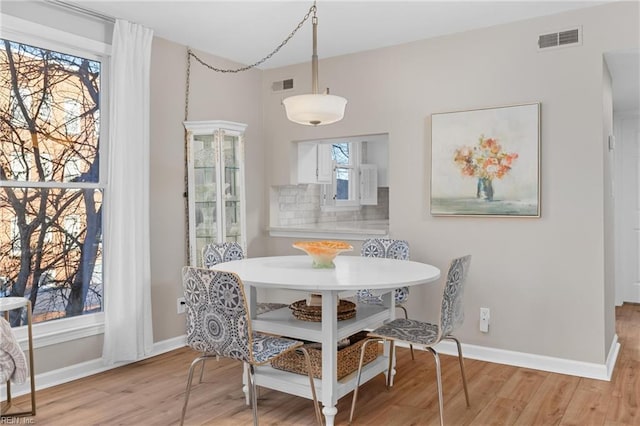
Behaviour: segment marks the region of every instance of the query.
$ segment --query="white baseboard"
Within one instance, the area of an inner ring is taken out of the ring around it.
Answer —
[[[605,364],[592,363],[505,350],[462,343],[463,353],[465,358],[540,370],[600,380],[610,381],[620,348],[617,335],[614,336]],[[36,375],[36,391],[92,375],[128,364],[124,362],[105,366],[101,358]],[[186,335],[154,343],[153,352],[145,358],[156,356],[186,346]],[[445,340],[436,346],[436,350],[443,354],[457,356],[457,349],[454,342]],[[24,395],[29,393],[29,380],[20,385],[12,385],[12,396]],[[0,400],[6,400],[6,386],[2,385],[0,389]],[[399,343],[398,346],[408,347]]]
[[[129,364],[129,362],[123,362],[107,365],[104,364],[102,358],[96,359],[55,370],[40,374],[36,374],[35,380],[36,390],[40,390],[82,378],[125,365]],[[152,353],[140,360],[145,359],[184,347],[186,344],[186,335],[182,335],[177,337],[154,343]],[[16,397],[20,395],[29,394],[30,390],[29,378],[24,384],[11,384],[11,391],[12,397]],[[0,385],[0,400],[6,400],[6,384]]]
[[[486,347],[462,343],[462,349],[464,358],[474,359],[489,362],[515,366],[594,379],[610,381],[620,347],[617,335],[614,336],[605,364],[600,364],[519,352]],[[457,356],[457,348],[455,342],[445,339],[436,346],[436,350],[442,354]],[[399,346],[407,347],[409,346],[400,344]]]
[[[640,283],[635,283],[631,285],[630,285],[627,290],[627,296],[624,301],[625,302],[636,303],[640,303]]]

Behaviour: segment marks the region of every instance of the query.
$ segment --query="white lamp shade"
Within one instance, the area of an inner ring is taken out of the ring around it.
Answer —
[[[347,102],[345,98],[333,95],[325,94],[306,94],[289,97],[283,100],[287,118],[291,121],[304,125],[313,125],[313,126],[330,124],[341,120],[344,116],[345,107]]]

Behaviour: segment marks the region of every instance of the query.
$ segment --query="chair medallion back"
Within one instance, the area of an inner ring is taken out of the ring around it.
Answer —
[[[244,258],[243,250],[239,243],[235,242],[225,242],[223,243],[213,243],[205,245],[202,251],[203,261],[203,265],[206,269],[221,263],[234,260],[239,260]]]
[[[233,273],[186,266],[182,270],[183,287],[186,301],[187,329],[187,344],[192,348],[197,351],[249,362],[253,361],[250,323],[244,290],[240,278]]]
[[[440,331],[442,336],[446,336],[452,333],[452,331],[462,324],[464,320],[464,311],[462,302],[464,290],[464,286],[470,265],[471,255],[469,255],[452,260],[448,271],[443,296],[441,310]]]
[[[409,244],[406,240],[388,239],[368,239],[363,242],[360,256],[367,257],[388,258],[393,259],[406,260],[410,260],[410,251]],[[395,290],[394,295],[395,304],[402,304],[408,299],[409,291],[408,287],[402,287]],[[359,290],[356,296],[359,301],[363,301],[375,299],[378,297],[373,295],[370,290]]]
[[[408,242],[406,240],[386,239],[369,239],[364,241],[361,251],[361,255],[365,257],[372,257],[387,258],[403,260],[409,260],[410,256],[410,251]]]

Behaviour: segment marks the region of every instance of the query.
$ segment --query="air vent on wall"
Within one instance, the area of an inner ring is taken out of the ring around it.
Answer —
[[[562,47],[582,45],[582,31],[581,27],[577,27],[548,34],[539,35],[538,44],[538,50],[543,50]]]
[[[291,77],[290,79],[280,80],[282,81],[277,81],[272,83],[272,92],[281,92],[293,89],[294,87],[294,81]]]

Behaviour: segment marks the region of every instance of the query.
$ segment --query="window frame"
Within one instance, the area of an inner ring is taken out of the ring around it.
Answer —
[[[0,13],[0,38],[62,52],[68,54],[101,61],[100,137],[102,142],[100,148],[100,176],[98,182],[81,182],[75,183],[59,182],[0,181],[0,186],[32,188],[37,183],[37,187],[83,189],[99,189],[106,193],[107,187],[108,130],[109,92],[111,45],[13,16]],[[97,312],[33,324],[34,348],[45,347],[104,333],[104,312]],[[23,347],[27,339],[27,325],[13,328],[16,337]],[[103,247],[107,243],[102,235]],[[109,203],[106,196],[104,203]]]
[[[347,144],[349,147],[349,164],[338,164],[332,157],[331,176],[331,183],[323,184],[321,190],[321,211],[329,212],[340,211],[356,211],[361,209],[359,189],[360,191],[360,178],[361,150],[362,146],[360,141],[338,141],[330,143],[333,151],[333,145],[342,144]],[[342,200],[336,199],[337,193],[337,169],[346,169],[350,172],[349,187],[349,192],[350,198],[347,200]]]
[[[333,146],[342,144],[348,146],[348,163],[339,163],[335,160],[332,161],[332,187],[333,199],[336,207],[359,207],[359,180],[360,154],[360,142],[339,142],[331,144],[333,152]],[[338,199],[338,169],[345,170],[348,175],[348,199]]]

